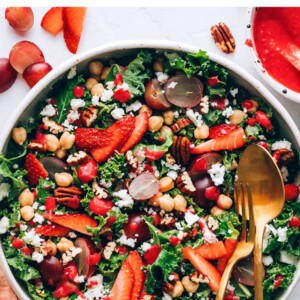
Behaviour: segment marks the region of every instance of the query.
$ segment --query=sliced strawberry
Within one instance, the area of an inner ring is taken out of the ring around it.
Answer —
[[[153,245],[144,253],[143,257],[143,261],[146,266],[148,265],[152,265],[156,260],[160,253],[162,249],[162,247],[160,245],[156,244],[154,245]]]
[[[81,232],[81,233],[92,236],[93,234],[87,231],[86,226],[95,227],[97,227],[97,221],[96,221],[92,218],[86,215],[82,214],[73,214],[55,215],[47,213],[43,213],[43,217],[53,222],[71,229],[75,231]]]
[[[67,281],[60,281],[56,286],[56,288],[53,293],[53,296],[57,298],[67,297],[67,296],[77,292],[79,292],[79,288],[76,284],[66,280]]]
[[[224,110],[226,107],[226,102],[228,101],[225,97],[221,97],[221,98],[211,100],[210,103],[211,101],[211,106],[213,110]]]
[[[217,125],[210,127],[209,132],[209,138],[211,139],[215,139],[222,136],[226,135],[235,129],[239,128],[238,127],[237,125],[221,124],[222,125]]]
[[[237,240],[232,238],[225,240],[224,245],[227,253],[226,254],[226,255],[218,260],[217,267],[218,271],[222,274],[224,271],[226,267],[227,263],[233,252],[237,244]]]
[[[214,292],[218,291],[218,289],[221,279],[221,275],[216,268],[216,267],[209,262],[205,259],[199,254],[198,254],[196,250],[190,247],[185,247],[187,248],[182,248],[182,251],[184,255],[193,265],[196,269],[198,271],[202,274],[207,276],[209,280],[208,284],[212,291]]]
[[[64,237],[68,235],[71,230],[69,228],[56,224],[49,225],[47,224],[42,226],[37,226],[35,229],[36,232],[46,236]]]
[[[94,214],[99,215],[106,217],[107,213],[111,210],[114,205],[112,201],[107,200],[103,200],[97,197],[96,197],[92,199],[91,198],[89,206],[89,210],[93,212]]]
[[[165,154],[166,150],[156,151],[149,149],[151,148],[146,147],[145,152],[145,157],[147,157],[150,161],[154,161],[160,158]]]
[[[146,131],[147,131],[149,118],[147,113],[146,112],[142,112],[144,113],[140,114],[136,117],[135,126],[133,131],[130,137],[123,147],[119,150],[120,153],[124,153],[130,149],[140,141]]]
[[[120,150],[131,136],[134,133],[135,119],[132,115],[128,115],[123,117],[110,127],[106,131],[111,135],[110,142],[107,146],[95,149],[91,151],[91,153],[95,160],[99,163],[101,163],[105,161],[113,154],[115,150]]]
[[[77,128],[75,132],[75,142],[77,149],[78,150],[82,150],[88,152],[92,150],[97,148],[106,146],[110,143],[112,134],[104,130],[93,128]]]
[[[38,184],[40,177],[43,177],[44,179],[48,176],[48,172],[46,171],[42,165],[38,160],[33,154],[29,153],[26,157],[25,160],[24,167],[27,171],[27,177],[30,185],[34,185]]]
[[[131,300],[132,292],[134,284],[134,274],[132,268],[128,262],[124,261],[115,281],[112,289],[110,293],[110,300]]]
[[[131,251],[129,255],[126,260],[130,265],[133,271],[134,279],[134,283],[131,298],[131,300],[138,300],[142,288],[143,280],[143,276],[142,267],[143,265],[142,260],[140,256],[137,251]]]
[[[246,141],[246,136],[244,131],[242,127],[240,127],[223,136],[219,137],[218,138],[209,140],[193,148],[191,148],[191,153],[194,154],[198,154],[208,152],[224,150],[230,150],[234,149],[239,148],[245,145]]]
[[[53,35],[56,35],[62,30],[63,26],[62,11],[62,7],[52,7],[51,9],[47,11],[47,12],[44,16],[41,22],[41,26],[47,31]]]
[[[67,46],[70,52],[76,54],[77,50],[81,36],[82,31],[83,27],[83,24],[85,17],[87,7],[64,7],[62,11],[63,25],[64,38]]]
[[[227,253],[227,252],[224,245],[222,241],[217,241],[219,242],[209,244],[205,244],[200,246],[195,249],[200,255],[206,259],[211,260],[220,259],[218,258],[224,257]]]

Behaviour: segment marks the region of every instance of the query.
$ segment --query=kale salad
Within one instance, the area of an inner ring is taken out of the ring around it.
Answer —
[[[85,73],[77,74],[75,67],[51,88],[48,95],[40,105],[38,114],[24,123],[19,123],[13,130],[6,154],[0,156],[0,173],[3,179],[0,185],[0,232],[5,255],[13,273],[27,289],[32,299],[85,299],[124,300],[215,299],[222,274],[239,238],[241,227],[240,218],[234,211],[233,185],[236,179],[236,168],[245,148],[252,143],[259,144],[270,152],[280,168],[285,185],[285,205],[280,215],[265,227],[263,246],[264,281],[264,299],[269,300],[279,297],[292,281],[300,253],[299,225],[300,205],[297,201],[299,188],[293,183],[299,166],[298,154],[292,144],[280,135],[280,127],[272,115],[272,111],[263,101],[235,83],[225,68],[211,61],[203,50],[196,53],[172,53],[142,50],[134,57],[125,57],[111,62],[91,61]],[[254,299],[253,256],[239,262],[233,273],[224,299]]]

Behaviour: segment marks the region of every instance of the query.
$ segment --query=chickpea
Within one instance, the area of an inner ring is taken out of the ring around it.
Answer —
[[[73,178],[71,174],[69,173],[63,172],[61,173],[55,173],[55,180],[57,185],[62,187],[66,187],[70,185],[73,181]]]
[[[182,283],[179,281],[177,281],[174,286],[173,291],[172,289],[171,295],[173,298],[178,297],[180,297],[182,294],[184,290]]]
[[[166,126],[162,126],[161,130],[160,131],[162,134],[164,132],[170,135],[174,134],[173,133],[172,129],[170,127]]]
[[[149,118],[148,129],[149,131],[154,132],[158,131],[162,126],[163,124],[163,118],[160,116],[152,116]]]
[[[185,212],[187,206],[187,202],[184,196],[180,195],[177,195],[174,199],[174,209],[178,211]]]
[[[85,84],[86,88],[89,90],[91,90],[94,85],[98,84],[98,82],[95,78],[91,77],[89,78],[88,78]]]
[[[94,85],[91,90],[91,94],[92,96],[96,96],[101,97],[105,89],[102,83],[98,83]]]
[[[237,125],[241,123],[244,119],[246,116],[247,118],[247,114],[240,110],[234,110],[232,115],[229,118],[230,124]]]
[[[162,61],[162,59],[159,59],[153,63],[153,68],[155,72],[162,72],[164,71],[164,67]]]
[[[205,139],[209,137],[209,127],[205,124],[203,123],[200,127],[196,127],[196,129],[194,131],[194,137],[197,139]]]
[[[233,202],[231,198],[223,194],[220,194],[218,197],[217,201],[216,203],[218,207],[222,209],[227,210],[231,208],[233,204]]]
[[[107,76],[110,71],[111,68],[109,67],[105,67],[102,72],[101,77],[100,75],[100,79],[104,81],[105,80]]]
[[[189,277],[190,276],[186,276],[182,278],[182,283],[187,292],[191,293],[195,293],[198,289],[199,287],[199,283],[196,283],[190,280]]]
[[[158,199],[160,208],[165,211],[169,212],[173,210],[174,208],[174,199],[168,194],[166,194],[164,195]]]
[[[56,245],[58,250],[62,253],[66,252],[68,250],[72,247],[74,247],[74,246],[73,242],[63,237],[62,237],[57,245]]]
[[[21,207],[28,206],[32,206],[34,202],[34,196],[32,192],[27,188],[28,189],[23,190],[19,196],[18,199],[20,202]]]
[[[56,150],[60,148],[60,143],[58,139],[55,135],[51,134],[47,134],[46,136],[47,146],[47,150],[51,152],[55,152]]]
[[[89,68],[89,72],[94,75],[100,75],[102,73],[103,67],[103,63],[100,61],[92,61],[91,63],[90,61]]]
[[[33,219],[34,215],[34,208],[33,210],[32,206],[25,206],[20,209],[21,218],[22,217],[25,221],[29,221]]]
[[[55,243],[49,239],[48,241],[47,239],[45,246],[43,246],[47,248],[47,254],[50,255],[55,256],[57,253],[57,247]]]
[[[174,112],[171,110],[167,111],[166,110],[163,114],[164,119],[164,123],[167,125],[172,125],[174,121],[175,115],[174,117]]]
[[[162,192],[166,192],[174,188],[174,182],[172,178],[168,176],[161,178],[160,181],[160,186],[161,184],[160,191]]]
[[[65,149],[61,148],[60,148],[55,151],[55,155],[57,158],[62,159],[66,156],[67,152]]]
[[[142,114],[140,113],[146,112],[149,118],[150,118],[153,112],[151,108],[146,105],[142,105],[142,106],[139,111],[139,114]]]
[[[213,206],[211,210],[212,211],[210,211],[213,216],[219,216],[225,212],[226,211],[222,209],[217,206]]]
[[[68,149],[72,148],[73,144],[74,146],[75,140],[75,135],[71,134],[68,132],[64,132],[60,138],[60,144],[62,148],[67,150]]]
[[[252,101],[253,107],[247,110],[248,112],[254,114],[257,110],[259,106],[259,103],[257,101],[253,100],[249,100],[251,103]]]
[[[27,133],[25,129],[26,128],[20,127],[18,128],[14,128],[12,132],[12,138],[17,144],[22,145],[26,141],[27,137]]]
[[[159,198],[163,196],[163,193],[162,192],[158,192],[157,194],[150,198],[150,199],[148,203],[148,204],[152,206],[157,207],[159,206]]]

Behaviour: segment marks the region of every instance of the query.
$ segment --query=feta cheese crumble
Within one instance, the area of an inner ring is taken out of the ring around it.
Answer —
[[[1,183],[0,186],[0,201],[2,200],[9,195],[10,188],[10,184],[6,183]]]
[[[166,87],[174,89],[178,83],[173,81],[174,82],[172,82]]]
[[[123,233],[119,239],[116,241],[123,245],[125,245],[129,246],[133,248],[135,247],[135,242],[136,244],[137,239],[127,238],[127,236]]]
[[[80,108],[85,106],[85,101],[81,99],[77,99],[75,98],[71,100],[70,105],[73,110],[78,110]]]
[[[277,241],[280,242],[285,242],[287,238],[287,237],[286,233],[288,229],[287,227],[281,228],[281,227],[277,229],[278,234],[278,238]]]
[[[116,107],[115,109],[111,111],[111,115],[114,119],[118,119],[122,118],[125,114],[125,113],[124,109]]]
[[[130,112],[132,111],[136,112],[137,111],[142,107],[142,103],[139,101],[137,100],[130,105],[126,107],[126,112]]]
[[[191,226],[199,220],[199,217],[195,214],[194,214],[189,211],[186,212],[184,217],[188,227],[190,228]]]
[[[41,224],[44,222],[44,217],[38,213],[35,213],[35,215],[33,219],[33,223],[34,222]]]
[[[169,77],[168,75],[163,73],[164,72],[157,72],[154,74],[156,74],[158,81],[162,83],[166,82]]]
[[[35,247],[39,247],[41,246],[43,241],[44,241],[40,236],[40,235],[33,230],[28,230],[30,231],[25,232],[25,234],[23,238],[23,241],[27,244],[29,244]]]
[[[112,98],[114,93],[112,90],[109,90],[105,89],[101,96],[101,100],[102,102],[106,102]]]
[[[106,86],[108,90],[112,90],[115,86],[115,85],[114,81],[108,81],[107,83],[106,81]]]
[[[129,194],[127,190],[126,189],[122,189],[117,192],[115,192],[111,195],[114,197],[117,197],[121,199],[115,203],[115,205],[121,208],[123,207],[127,207],[132,208],[134,203],[134,202],[132,198]]]
[[[262,259],[263,264],[266,266],[268,266],[272,264],[273,263],[273,259],[272,256],[263,256]]]
[[[222,113],[222,115],[226,117],[227,118],[228,118],[233,114],[233,110],[231,106],[227,107]]]
[[[236,96],[238,92],[238,88],[236,88],[231,90],[230,91],[230,95],[231,93],[232,97],[235,97]]]
[[[289,171],[288,173],[288,168],[286,166],[282,166],[280,170],[282,177],[284,182],[287,182],[288,181]]]
[[[110,188],[112,186],[112,182],[111,181],[107,182],[105,179],[101,179],[99,183],[101,183],[99,184],[105,188]]]
[[[8,230],[9,226],[9,220],[8,218],[4,216],[0,221],[0,234],[3,234]]]
[[[63,253],[62,257],[63,265],[66,265],[67,264],[75,258],[78,254],[82,252],[82,249],[78,247],[79,248],[74,247],[70,247],[69,250],[68,250],[64,253]]]
[[[287,264],[294,265],[296,265],[297,261],[297,260],[296,256],[289,254],[285,251],[284,250],[280,252],[280,262]]]
[[[53,106],[52,104],[47,104],[49,105],[46,105],[40,113],[40,115],[50,117],[54,116],[56,114],[56,110]]]
[[[290,151],[291,151],[291,146],[292,144],[288,141],[284,139],[285,140],[279,141],[278,141],[272,144],[272,151],[274,151],[282,149],[286,149]]]
[[[67,79],[71,79],[75,77],[77,73],[77,66],[75,66],[71,68],[67,76]]]
[[[172,170],[168,172],[167,175],[167,176],[173,178],[171,179],[176,180],[178,176],[177,172],[176,172],[173,170]]]
[[[201,126],[203,122],[202,120],[202,116],[199,112],[195,112],[191,109],[187,109],[186,114],[187,117],[193,122],[196,127],[201,127]]]
[[[85,293],[80,295],[77,299],[77,300],[81,300],[83,299],[88,300],[101,299],[106,296],[105,291],[103,285],[103,276],[99,274],[91,277],[87,280],[87,285],[88,287],[91,286]]]
[[[142,250],[145,252],[151,248],[151,244],[146,242],[144,242],[141,246]]]
[[[44,255],[38,252],[34,251],[32,255],[32,260],[33,260],[39,263],[43,261],[44,257],[42,256]]]
[[[224,181],[225,170],[225,166],[219,163],[217,164],[213,164],[209,170],[207,171],[209,174],[212,180],[216,186],[217,186],[221,185]]]
[[[93,96],[92,97],[91,101],[93,106],[99,106],[100,104],[99,100],[100,100],[99,96],[95,95]]]

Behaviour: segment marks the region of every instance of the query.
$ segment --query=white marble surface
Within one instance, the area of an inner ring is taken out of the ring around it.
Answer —
[[[166,39],[175,40],[192,44],[202,48],[212,50],[237,63],[243,67],[250,73],[261,80],[250,61],[249,51],[244,44],[245,38],[245,22],[246,8],[93,8],[88,8],[82,36],[78,50],[78,54],[96,46],[109,42],[132,39]],[[0,57],[7,57],[12,46],[20,40],[29,40],[37,44],[43,51],[46,61],[54,67],[72,56],[65,46],[62,33],[55,37],[51,36],[40,27],[41,18],[48,8],[33,8],[35,19],[35,24],[29,32],[22,34],[18,34],[11,29],[4,17],[4,10],[3,6],[0,10]],[[0,94],[0,132],[10,115],[29,89],[20,75],[13,87],[5,93]],[[220,21],[224,21],[230,28],[236,40],[237,46],[235,53],[229,56],[220,52],[214,43],[210,35],[210,27]],[[287,109],[299,128],[300,126],[300,105],[284,98],[265,84]],[[300,299],[300,283],[296,289],[288,300]]]

